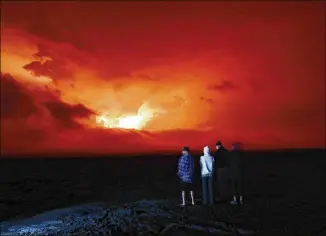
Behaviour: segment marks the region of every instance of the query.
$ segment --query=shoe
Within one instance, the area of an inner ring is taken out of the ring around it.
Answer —
[[[233,205],[237,205],[238,204],[237,201],[233,200],[229,202],[231,203],[229,204]]]
[[[243,198],[244,197],[240,196],[240,204],[243,204]]]

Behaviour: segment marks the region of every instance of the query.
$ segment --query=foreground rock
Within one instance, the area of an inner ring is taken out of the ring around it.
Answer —
[[[21,235],[55,235],[59,236],[64,235],[118,235],[122,234],[141,235],[187,235],[188,233],[192,235],[210,234],[215,235],[247,235],[253,233],[248,230],[242,229],[233,225],[229,225],[223,222],[215,222],[203,220],[198,217],[203,210],[199,207],[189,207],[186,209],[181,208],[169,201],[142,201],[115,207],[109,207],[102,204],[89,205],[63,209],[42,214],[33,218],[18,222],[6,222],[2,224],[2,236]]]

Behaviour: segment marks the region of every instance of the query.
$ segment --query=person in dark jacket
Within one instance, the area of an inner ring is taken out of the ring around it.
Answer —
[[[180,179],[182,197],[182,201],[181,206],[185,206],[186,202],[185,201],[185,195],[188,190],[190,193],[191,201],[192,205],[195,205],[194,198],[193,186],[194,172],[194,161],[192,155],[191,156],[189,147],[184,147],[182,150],[182,155],[179,159],[178,166],[178,173],[177,173]]]
[[[227,172],[227,161],[229,153],[229,151],[223,146],[222,142],[218,141],[216,144],[216,148],[217,150],[215,154],[215,173],[216,177],[215,186],[215,195],[218,201],[222,199],[226,196],[227,192],[227,188],[228,182],[227,184],[228,179]]]
[[[243,170],[243,159],[242,154],[240,150],[240,145],[239,143],[235,143],[232,145],[232,149],[231,154],[229,158],[229,169],[230,173],[231,183],[233,198],[231,202],[229,203],[233,204],[237,204],[237,196],[239,199],[239,203],[243,205],[243,199],[242,186],[243,180],[242,182]]]

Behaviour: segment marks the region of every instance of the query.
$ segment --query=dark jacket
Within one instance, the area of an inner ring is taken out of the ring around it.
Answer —
[[[216,151],[215,156],[215,168],[223,168],[227,167],[227,163],[229,152],[227,149],[222,146],[223,147],[221,147]]]
[[[237,178],[242,176],[243,166],[243,155],[241,151],[235,151],[237,150],[230,152],[228,164],[229,165],[230,177],[233,178]]]

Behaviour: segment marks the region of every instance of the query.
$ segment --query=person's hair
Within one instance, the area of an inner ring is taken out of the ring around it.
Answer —
[[[222,142],[221,141],[217,141],[216,146],[222,146]]]
[[[190,148],[186,146],[182,148],[182,151],[186,151],[189,152],[190,150]]]

